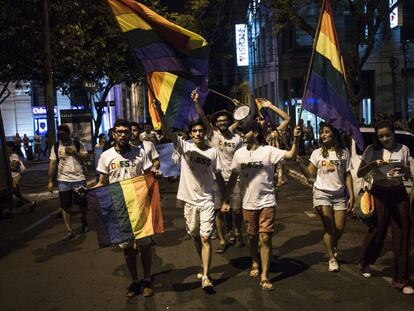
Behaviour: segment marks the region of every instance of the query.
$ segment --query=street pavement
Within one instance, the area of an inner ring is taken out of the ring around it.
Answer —
[[[22,180],[24,191],[39,199],[38,208],[31,214],[27,206],[16,209],[14,218],[0,221],[0,310],[214,310],[413,310],[414,297],[406,296],[391,288],[392,258],[390,239],[386,242],[383,254],[373,269],[375,273],[373,278],[366,279],[359,275],[356,264],[367,227],[349,216],[346,231],[340,243],[341,272],[335,273],[327,272],[327,259],[322,241],[322,228],[319,219],[312,210],[311,187],[295,181],[305,182],[292,164],[288,167],[293,177],[296,173],[299,179],[289,178],[289,183],[279,190],[276,220],[276,232],[273,237],[273,257],[270,276],[275,288],[274,292],[263,292],[259,286],[259,278],[248,277],[250,262],[247,246],[239,249],[231,247],[222,255],[213,253],[212,274],[215,285],[215,293],[205,294],[196,278],[199,262],[192,241],[186,238],[182,209],[176,207],[175,199],[177,182],[161,182],[162,203],[166,224],[166,232],[155,238],[157,245],[154,249],[153,272],[156,293],[152,298],[136,297],[128,300],[125,295],[129,279],[121,250],[115,247],[99,249],[95,233],[78,234],[74,240],[67,242],[59,241],[65,233],[62,219],[55,218],[58,211],[58,198],[46,194],[47,163],[28,164],[28,170]],[[80,231],[80,220],[75,217],[75,230]],[[215,239],[212,246],[216,249],[218,243]],[[89,180],[93,180],[93,173],[89,173]],[[412,255],[409,260],[414,263]]]

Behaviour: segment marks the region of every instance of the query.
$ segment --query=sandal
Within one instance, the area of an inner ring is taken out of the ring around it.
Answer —
[[[259,266],[252,266],[249,274],[250,277],[255,277],[259,276]]]
[[[269,280],[265,279],[260,282],[260,286],[262,287],[262,290],[266,291],[270,291],[274,290],[274,288],[272,284]]]

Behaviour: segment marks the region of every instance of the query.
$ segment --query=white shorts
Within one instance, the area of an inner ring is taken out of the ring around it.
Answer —
[[[186,202],[184,206],[184,216],[186,221],[186,225],[187,233],[193,236],[209,237],[213,230],[215,216],[214,207],[214,203],[203,205],[205,206],[195,205]]]
[[[321,190],[314,187],[313,190],[313,205],[315,208],[319,206],[329,206],[333,207],[334,210],[346,210],[346,196],[344,191],[343,190],[337,191],[333,191]]]
[[[241,208],[241,200],[240,181],[237,181],[234,188],[232,195],[231,193],[230,202],[230,206],[232,210],[240,210]],[[217,210],[221,208],[222,198],[222,196],[218,185],[216,181],[213,186],[214,192],[214,201],[215,209]]]

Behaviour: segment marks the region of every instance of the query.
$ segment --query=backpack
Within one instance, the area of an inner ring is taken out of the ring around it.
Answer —
[[[71,140],[74,144],[77,152],[79,152],[81,147],[81,145],[79,139],[75,138]],[[59,162],[58,150],[59,146],[59,141],[55,143],[53,147],[57,159],[56,161],[57,166]],[[80,160],[80,161],[82,168],[84,176],[86,177],[86,174],[87,170],[85,164],[83,160]],[[58,170],[54,171],[57,172],[57,171]]]

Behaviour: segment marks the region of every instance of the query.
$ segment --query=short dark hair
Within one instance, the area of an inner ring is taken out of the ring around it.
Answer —
[[[138,122],[132,121],[130,123],[131,128],[134,126],[138,128],[139,128],[139,124],[137,123]]]
[[[202,120],[201,119],[197,119],[192,121],[188,124],[188,131],[191,132],[193,127],[201,125],[203,128],[205,132],[206,128]]]
[[[104,137],[106,138],[106,134],[102,133],[98,135],[98,139],[100,139]]]
[[[131,129],[131,123],[127,120],[123,119],[120,119],[116,120],[116,121],[113,127],[114,130],[117,127],[123,126],[128,128]]]
[[[377,136],[379,130],[384,128],[388,128],[393,132],[391,133],[395,133],[394,123],[390,120],[387,118],[383,118],[385,119],[380,119],[376,122],[374,127],[375,131],[375,134],[373,142],[373,146],[375,150],[379,150],[379,149],[383,148],[383,147]]]

